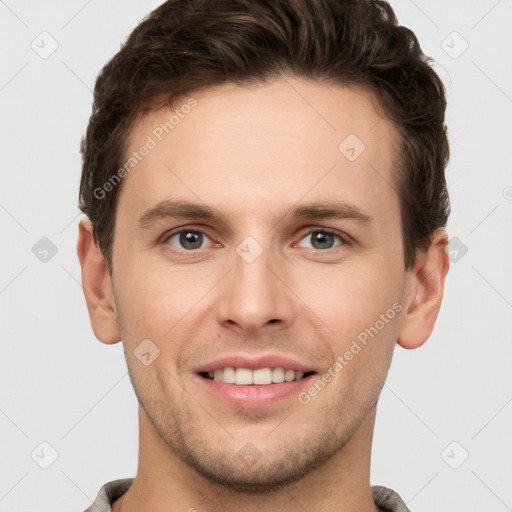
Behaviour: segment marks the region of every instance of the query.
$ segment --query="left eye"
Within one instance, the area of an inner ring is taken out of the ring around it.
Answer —
[[[177,233],[173,234],[168,237],[166,241],[172,245],[176,246],[178,244],[178,248],[187,250],[191,250],[203,248],[203,243],[204,245],[206,239],[209,240],[209,237],[200,231],[188,230],[184,230]]]
[[[311,248],[318,250],[328,249],[332,248],[337,245],[342,245],[344,241],[341,236],[329,231],[322,230],[318,230],[310,233],[305,237],[301,240],[310,240],[310,244],[305,246]],[[342,243],[335,244],[336,238]]]

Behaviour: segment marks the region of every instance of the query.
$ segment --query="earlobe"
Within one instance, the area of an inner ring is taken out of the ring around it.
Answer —
[[[450,265],[447,252],[448,236],[445,229],[440,228],[433,233],[430,247],[423,253],[419,254],[416,267],[411,273],[408,288],[405,293],[404,301],[406,305],[401,322],[397,341],[403,348],[412,349],[423,345],[432,333],[442,302],[445,279]]]
[[[117,318],[111,278],[109,274],[107,266],[94,238],[93,226],[89,218],[80,220],[77,252],[81,267],[82,285],[93,331],[98,340],[106,344],[118,343],[121,339]]]

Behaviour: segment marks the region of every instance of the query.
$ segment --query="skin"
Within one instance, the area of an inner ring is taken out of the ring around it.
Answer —
[[[132,487],[113,505],[114,512],[135,510],[222,512],[261,510],[347,512],[379,510],[372,501],[369,478],[371,451],[376,405],[397,343],[408,350],[422,345],[432,332],[441,303],[449,261],[445,252],[448,238],[444,228],[434,232],[429,250],[419,253],[416,268],[405,271],[398,196],[391,185],[396,131],[380,114],[376,99],[368,92],[284,77],[267,84],[248,87],[226,85],[195,94],[198,105],[125,177],[117,208],[113,255],[113,273],[110,277],[87,218],[80,221],[78,248],[84,291],[94,334],[106,345],[123,341],[129,372],[139,403],[140,442],[138,471]],[[270,406],[252,410],[236,408],[209,392],[198,380],[195,367],[218,356],[239,351],[245,354],[278,353],[309,363],[321,376],[366,328],[373,325],[395,303],[403,308],[306,406],[295,395]],[[168,198],[207,205],[220,211],[225,220],[170,218],[155,220],[143,229],[137,222],[144,212]],[[363,211],[372,220],[299,218],[283,215],[288,207],[341,200]],[[134,127],[127,153],[140,147],[154,128],[171,116],[168,108],[141,117]],[[337,148],[348,134],[356,134],[367,147],[352,163]],[[187,249],[170,232],[178,228],[205,232],[201,249]],[[133,353],[143,339],[149,339],[160,349],[160,356],[146,367]],[[249,265],[235,250],[247,236],[252,236],[264,251]],[[251,466],[236,454],[250,441],[262,456]],[[312,233],[326,229],[340,233],[326,246],[316,246]]]

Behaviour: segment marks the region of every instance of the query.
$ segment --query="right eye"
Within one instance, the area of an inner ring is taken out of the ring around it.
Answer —
[[[191,251],[204,248],[203,244],[205,243],[206,239],[211,239],[204,233],[202,231],[189,229],[181,229],[181,230],[170,234],[164,241],[164,243],[168,243],[182,250]]]

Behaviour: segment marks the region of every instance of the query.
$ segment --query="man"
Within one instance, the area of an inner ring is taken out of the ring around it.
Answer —
[[[444,87],[429,65],[411,31],[399,26],[388,3],[366,0],[170,0],[154,11],[135,29],[117,55],[104,67],[96,83],[93,111],[82,147],[84,161],[79,205],[87,217],[80,222],[78,248],[84,291],[94,335],[104,344],[123,342],[130,377],[139,402],[140,445],[137,477],[109,482],[102,488],[90,511],[302,511],[317,512],[408,511],[397,492],[369,484],[371,449],[377,402],[397,343],[410,350],[423,344],[432,332],[441,303],[448,268],[446,223],[449,209],[444,171],[448,158]]]

